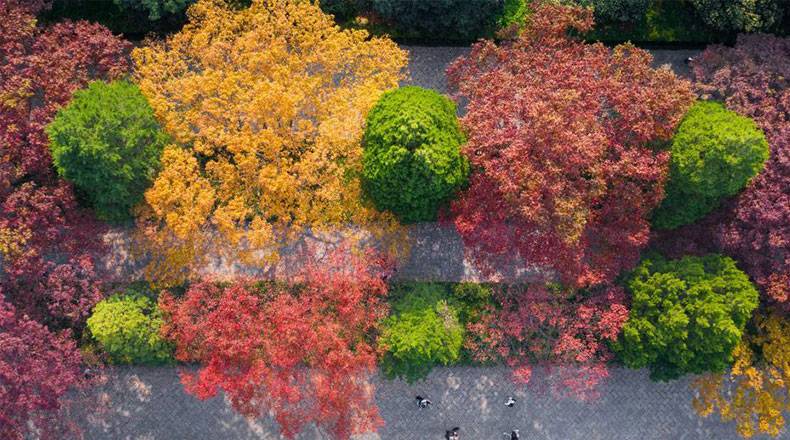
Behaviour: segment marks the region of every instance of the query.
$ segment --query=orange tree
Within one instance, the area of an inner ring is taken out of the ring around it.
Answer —
[[[161,172],[145,196],[146,204],[139,216],[153,258],[148,275],[165,283],[182,279],[199,263],[211,236],[220,239],[228,255],[249,263],[257,250],[265,250],[263,261],[271,261],[277,257],[276,244],[303,229],[319,230],[338,225],[392,224],[391,218],[362,203],[358,174],[361,169],[361,142],[366,114],[385,90],[398,86],[408,56],[389,39],[371,38],[364,31],[342,30],[312,2],[292,0],[254,0],[249,8],[234,11],[222,0],[200,0],[188,10],[189,23],[181,31],[162,42],[135,50],[136,79],[162,124],[176,142],[164,149]]]
[[[635,265],[649,234],[648,213],[661,201],[669,153],[652,147],[654,143],[667,140],[695,98],[689,83],[676,77],[668,68],[652,69],[650,54],[629,44],[611,49],[599,44],[586,44],[567,35],[571,27],[583,33],[592,27],[592,13],[589,9],[565,7],[543,1],[533,12],[519,39],[498,46],[489,41],[476,44],[469,55],[454,62],[448,70],[449,80],[469,102],[462,123],[470,139],[465,149],[473,170],[469,189],[453,205],[454,223],[481,269],[496,267],[497,261],[518,255],[530,263],[556,270],[568,286],[585,286],[611,281],[622,271]]]
[[[717,411],[724,421],[734,420],[739,434],[748,438],[757,433],[763,433],[775,436],[781,432],[785,424],[784,412],[790,411],[790,323],[779,314],[770,313],[755,318],[753,328],[744,337],[733,353],[735,361],[729,374],[720,375],[712,374],[703,376],[695,380],[693,384],[697,394],[692,404],[698,413],[705,417]]]

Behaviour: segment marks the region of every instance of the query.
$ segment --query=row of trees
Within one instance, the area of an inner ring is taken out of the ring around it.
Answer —
[[[99,26],[79,22],[36,28],[34,14],[46,4],[0,0],[0,9],[15,21],[0,36],[3,144],[8,146],[0,157],[0,251],[2,255],[2,356],[10,367],[1,376],[17,388],[4,396],[3,434],[20,438],[40,410],[57,409],[66,389],[86,383],[78,371],[82,360],[71,337],[87,328],[114,362],[162,362],[170,358],[202,364],[200,374],[182,376],[187,390],[204,399],[224,390],[238,410],[253,417],[271,410],[289,437],[312,421],[341,439],[380,425],[367,378],[381,356],[386,372],[417,380],[434,365],[455,362],[463,350],[478,362],[506,362],[520,382],[529,382],[535,367],[546,367],[557,393],[593,398],[615,357],[632,367],[650,367],[655,378],[668,379],[688,373],[715,372],[698,382],[700,411],[738,418],[740,432],[777,432],[786,400],[785,317],[788,292],[788,208],[787,41],[767,36],[746,37],[736,48],[709,48],[693,66],[697,85],[678,78],[667,68],[652,69],[650,54],[629,44],[612,49],[570,38],[568,30],[590,31],[593,11],[540,2],[518,38],[500,43],[481,41],[448,69],[448,77],[467,107],[459,126],[451,101],[417,87],[392,90],[403,78],[407,55],[390,41],[339,27],[312,2],[261,0],[239,11],[222,0],[200,0],[188,11],[190,21],[181,32],[133,51],[134,73],[129,79],[129,46]],[[437,217],[455,225],[477,267],[494,278],[501,263],[520,259],[540,268],[532,286],[504,284],[490,290],[461,287],[450,293],[428,288],[394,292],[390,317],[386,300],[389,263],[345,248],[321,261],[312,253],[298,276],[284,285],[243,280],[227,285],[198,280],[196,271],[210,252],[262,264],[277,258],[278,248],[303,229],[331,229],[353,224],[387,234],[406,222]],[[102,226],[81,206],[91,207],[102,219],[121,221],[135,215],[139,237],[150,255],[149,280],[167,287],[194,280],[184,295],[162,294],[157,304],[141,295],[106,298],[95,266]],[[35,380],[14,373],[14,362],[39,363]],[[654,245],[672,259],[641,255],[653,234]],[[726,381],[734,384],[740,393],[728,398]],[[696,93],[724,103],[696,102]],[[26,343],[42,347],[19,356]],[[63,365],[44,366],[59,355]]]

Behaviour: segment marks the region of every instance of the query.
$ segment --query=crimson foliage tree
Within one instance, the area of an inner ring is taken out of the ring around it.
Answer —
[[[448,70],[449,80],[469,102],[462,122],[470,138],[465,150],[474,170],[468,191],[453,206],[455,224],[477,264],[484,269],[496,267],[497,262],[517,255],[529,263],[554,269],[568,286],[586,286],[613,280],[621,271],[634,265],[649,236],[648,214],[662,198],[662,187],[666,176],[668,154],[650,145],[670,138],[677,123],[695,98],[688,82],[678,79],[668,68],[652,69],[650,54],[629,44],[610,49],[600,44],[586,44],[566,36],[570,27],[582,32],[592,28],[592,11],[546,3],[537,6],[520,38],[497,46],[491,41],[476,44],[469,55],[454,62]]]
[[[103,27],[85,22],[62,22],[46,28],[36,27],[35,14],[48,3],[43,1],[0,0],[0,67],[0,204],[0,248],[3,276],[1,283],[7,299],[22,312],[51,327],[67,326],[84,321],[91,306],[100,298],[92,260],[101,244],[97,241],[99,225],[79,209],[70,186],[57,179],[53,171],[44,129],[59,108],[67,103],[74,91],[85,86],[90,80],[118,77],[129,70],[127,55],[130,45],[116,37]]]
[[[790,39],[757,34],[739,36],[736,47],[712,46],[695,59],[693,71],[700,92],[706,96],[724,101],[729,109],[752,118],[763,129],[769,142],[770,156],[765,168],[739,196],[723,209],[714,228],[715,240],[722,250],[736,258],[745,270],[757,283],[769,301],[786,310],[790,310],[790,117]]]
[[[0,298],[0,438],[12,440],[27,438],[28,423],[33,423],[44,437],[58,438],[54,433],[63,433],[59,430],[60,426],[48,411],[57,410],[66,391],[83,383],[81,364],[82,359],[74,341],[70,338],[68,333],[52,333],[44,326],[23,316],[16,314],[14,308]]]
[[[94,269],[94,258],[101,249],[98,224],[78,208],[71,186],[56,178],[52,167],[44,128],[75,91],[92,80],[118,77],[129,70],[127,55],[130,45],[116,37],[103,27],[85,22],[62,22],[46,28],[36,26],[35,14],[47,5],[46,1],[0,0],[0,154],[0,333],[0,438],[27,438],[31,424],[42,436],[69,422],[51,414],[64,406],[64,393],[84,384],[79,375],[82,356],[64,327],[80,329],[91,307],[100,299],[99,280]],[[55,432],[52,438],[67,438]]]
[[[159,298],[165,318],[163,333],[175,343],[177,360],[201,363],[201,370],[196,374],[182,373],[182,379],[187,391],[202,399],[213,397],[220,390],[224,391],[236,410],[247,416],[260,416],[272,411],[285,437],[292,438],[308,424],[313,423],[336,438],[347,439],[352,434],[374,430],[382,423],[375,404],[372,385],[367,382],[367,377],[374,372],[376,356],[372,340],[373,334],[387,310],[383,297],[387,290],[380,271],[343,251],[336,251],[323,263],[312,262],[294,284],[286,285],[240,282],[224,287],[211,282],[195,283],[181,299],[165,294]]]
[[[514,378],[517,383],[530,383],[534,367],[544,368],[552,390],[559,394],[584,399],[595,398],[598,394],[598,384],[608,376],[607,362],[614,357],[607,344],[616,341],[621,329],[628,317],[623,289],[617,287],[597,288],[593,291],[565,292],[543,286],[514,286],[500,289],[495,296],[500,307],[488,309],[478,321],[467,326],[471,335],[466,344],[476,360],[484,362],[504,362],[513,369]]]

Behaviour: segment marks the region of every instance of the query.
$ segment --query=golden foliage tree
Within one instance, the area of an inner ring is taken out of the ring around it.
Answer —
[[[366,114],[384,91],[397,86],[404,73],[408,55],[388,39],[370,38],[365,31],[340,29],[314,2],[294,0],[255,0],[248,9],[234,10],[223,0],[200,0],[188,10],[189,23],[177,34],[134,51],[136,79],[166,130],[174,137],[176,143],[166,148],[162,160],[163,170],[145,196],[147,204],[139,214],[150,249],[157,249],[148,275],[164,283],[181,279],[199,263],[213,237],[234,257],[246,262],[260,259],[253,250],[267,250],[265,261],[276,258],[277,244],[305,229],[320,230],[339,225],[392,224],[393,220],[362,201],[358,176],[361,168],[361,142]]]
[[[733,352],[735,361],[730,373],[722,375],[707,375],[695,380],[693,385],[697,393],[693,403],[695,409],[701,416],[708,416],[717,410],[724,421],[735,421],[739,434],[748,439],[758,432],[777,436],[785,425],[784,413],[790,410],[790,322],[775,314],[765,317],[756,317],[755,322],[755,332],[746,336]]]

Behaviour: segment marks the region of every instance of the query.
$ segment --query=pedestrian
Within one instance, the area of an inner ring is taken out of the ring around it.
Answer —
[[[515,407],[514,406],[516,402],[516,399],[513,398],[515,397],[509,396],[508,397],[506,403],[505,401],[505,406],[509,408]]]
[[[427,407],[433,403],[430,400],[419,395],[418,394],[415,398],[417,402],[418,406],[418,408],[423,409],[427,408]]]
[[[512,429],[510,436],[510,440],[519,440],[520,436],[519,435],[519,431],[518,429],[514,429],[513,431]]]
[[[459,435],[460,427],[455,427],[450,430],[447,430],[445,434],[445,439],[448,440],[459,440]]]

